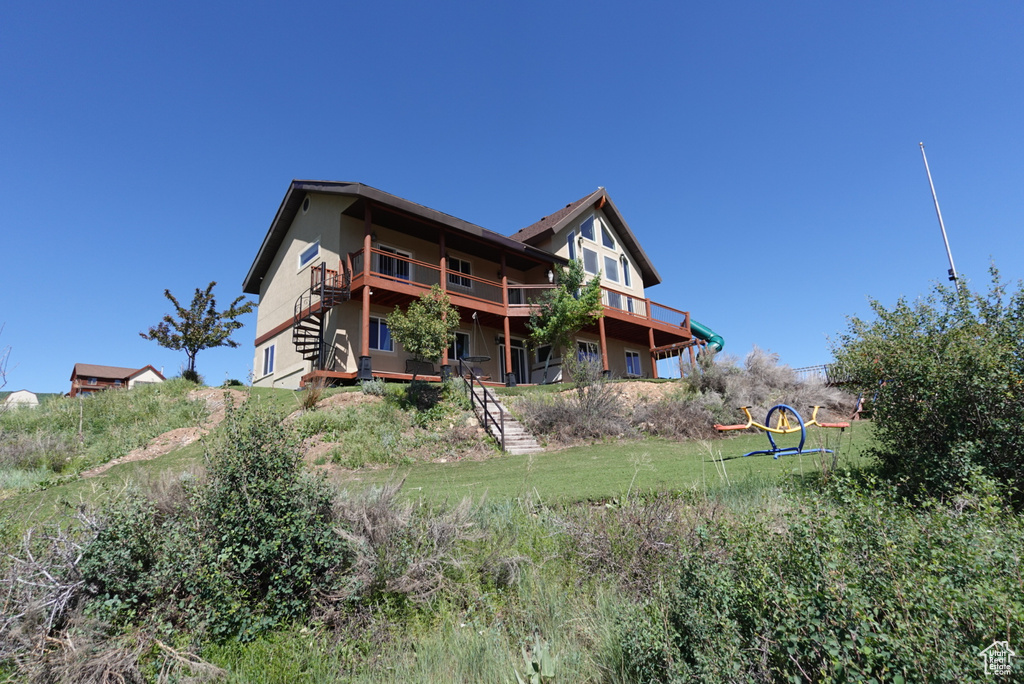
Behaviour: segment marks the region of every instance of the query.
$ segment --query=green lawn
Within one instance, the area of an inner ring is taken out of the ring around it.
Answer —
[[[681,490],[734,484],[739,485],[747,481],[809,476],[821,471],[818,453],[781,457],[777,460],[765,455],[742,457],[745,452],[768,447],[764,434],[742,434],[707,442],[676,442],[662,439],[628,440],[576,447],[529,456],[504,455],[481,461],[421,464],[406,468],[347,471],[334,476],[340,484],[356,487],[382,483],[394,478],[405,478],[405,494],[431,501],[458,500],[466,496],[504,499],[531,495],[547,503],[592,500],[604,501],[620,497],[629,490]],[[854,423],[843,435],[840,444],[838,431],[811,430],[805,446],[817,445],[816,440],[827,438],[829,447],[838,446],[838,464],[857,465],[865,462],[864,452],[871,439],[871,423]],[[782,446],[790,443],[777,440]]]

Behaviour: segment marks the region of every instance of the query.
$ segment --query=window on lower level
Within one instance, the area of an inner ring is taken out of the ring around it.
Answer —
[[[593,361],[598,360],[601,358],[598,344],[596,342],[581,340],[577,342],[577,358],[581,361]]]
[[[625,353],[626,367],[627,375],[632,376],[638,376],[642,375],[640,360],[640,356],[639,352],[627,350]]]
[[[275,345],[270,345],[263,350],[263,375],[268,375],[274,372],[275,354]]]
[[[537,363],[544,363],[548,361],[551,356],[552,349],[551,345],[544,345],[536,348],[536,355]]]
[[[469,333],[458,331],[454,335],[454,339],[448,350],[448,356],[450,362],[470,355],[470,337]]]
[[[371,317],[369,335],[370,337],[369,348],[380,351],[394,351],[393,342],[386,320],[381,318]]]
[[[97,385],[97,378],[92,377],[94,378],[89,378],[88,383],[90,385]]]

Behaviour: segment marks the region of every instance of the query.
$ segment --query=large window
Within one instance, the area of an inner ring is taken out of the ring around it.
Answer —
[[[268,375],[274,372],[275,356],[275,345],[271,344],[263,350],[263,375]]]
[[[369,335],[370,339],[369,348],[380,351],[394,351],[392,338],[386,320],[382,318],[370,317],[370,326]]]
[[[394,257],[385,255],[374,255],[378,262],[376,272],[382,275],[405,281],[409,281],[411,277],[410,271],[411,267],[410,263],[406,260],[411,258],[411,253],[382,245],[377,245],[380,251],[395,255]]]
[[[320,248],[320,241],[317,240],[300,253],[298,267],[300,269],[306,266],[319,256]]]
[[[453,257],[449,257],[447,266],[448,270],[448,284],[465,289],[472,289],[472,280],[459,274],[471,275],[471,266],[470,262]]]
[[[604,273],[605,277],[614,282],[619,282],[618,266],[619,264],[618,260],[611,256],[604,256],[604,263],[605,271]]]
[[[577,343],[577,358],[581,361],[597,361],[601,359],[598,343],[590,341],[580,340]]]
[[[470,337],[469,333],[456,330],[452,344],[448,347],[448,356],[450,362],[470,355]]]
[[[585,238],[591,241],[595,241],[595,218],[592,214],[584,220],[580,227],[580,234]]]
[[[640,360],[640,354],[635,351],[625,350],[627,376],[638,376],[642,375]]]
[[[613,237],[606,227],[603,224],[601,227],[602,243],[604,247],[615,250],[616,246],[616,243]]]
[[[589,274],[596,275],[598,272],[598,256],[597,252],[586,247],[582,247],[584,271]]]

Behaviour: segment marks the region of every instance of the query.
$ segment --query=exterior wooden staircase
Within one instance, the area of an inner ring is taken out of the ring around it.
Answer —
[[[313,361],[314,370],[322,370],[325,362],[324,321],[328,311],[334,306],[350,299],[351,295],[351,275],[342,262],[339,270],[327,270],[325,262],[310,270],[310,288],[301,294],[295,303],[292,332],[292,343],[303,359]]]
[[[485,429],[501,446],[504,451],[511,454],[543,453],[544,449],[519,421],[513,418],[495,394],[478,379],[460,360],[459,365],[459,375],[467,383],[473,408]]]

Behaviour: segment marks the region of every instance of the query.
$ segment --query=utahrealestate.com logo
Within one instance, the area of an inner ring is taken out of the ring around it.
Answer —
[[[1008,641],[994,641],[990,646],[979,653],[980,657],[984,658],[985,664],[985,675],[1009,675],[1012,669],[1011,660],[1015,655],[1014,651],[1010,649]]]

